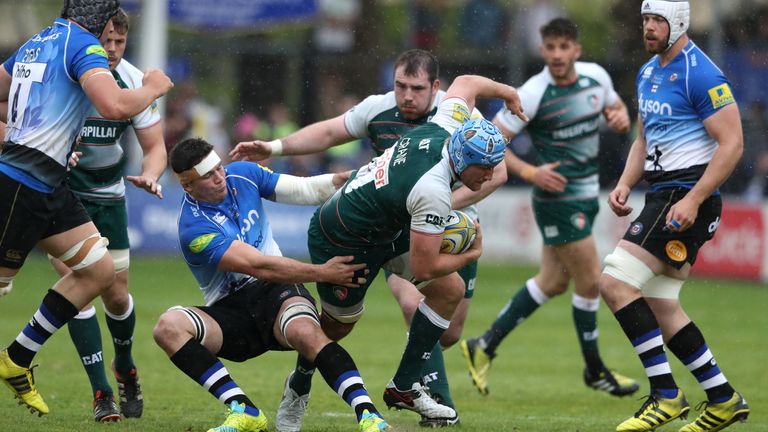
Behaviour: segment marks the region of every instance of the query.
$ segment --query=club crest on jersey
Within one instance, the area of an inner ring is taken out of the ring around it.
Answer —
[[[675,73],[672,73],[669,78],[669,81],[674,82],[678,77],[679,76]]]
[[[687,249],[684,243],[678,240],[670,240],[665,246],[665,251],[668,257],[672,260],[678,262],[683,262],[687,257]]]
[[[592,94],[587,97],[587,101],[590,106],[594,109],[597,109],[599,106],[599,98],[596,94]]]
[[[573,214],[572,213],[570,220],[573,226],[579,230],[583,230],[585,228],[586,224],[587,223],[585,214],[582,212],[578,212]]]
[[[644,226],[641,222],[635,222],[630,226],[629,231],[630,235],[636,235],[640,234],[643,230]]]
[[[728,85],[725,83],[718,86],[712,88],[708,90],[708,93],[714,109],[717,109],[724,106],[734,102],[734,98]]]

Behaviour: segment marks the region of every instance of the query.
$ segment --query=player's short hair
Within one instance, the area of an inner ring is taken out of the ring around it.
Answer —
[[[130,26],[129,17],[126,11],[122,8],[118,8],[118,11],[111,19],[114,29],[118,34],[125,35],[129,30]]]
[[[553,37],[563,37],[577,42],[579,37],[579,32],[577,24],[567,18],[560,17],[552,20],[540,28],[540,33],[542,38]]]
[[[191,168],[199,163],[213,150],[213,146],[201,138],[190,138],[176,144],[171,151],[169,157],[171,167],[174,172],[178,174]]]
[[[439,71],[439,64],[437,58],[431,53],[427,51],[419,49],[411,49],[400,54],[396,60],[394,66],[394,71],[401,66],[405,67],[404,73],[409,76],[416,76],[421,69],[427,72],[429,83],[434,83],[438,77]]]

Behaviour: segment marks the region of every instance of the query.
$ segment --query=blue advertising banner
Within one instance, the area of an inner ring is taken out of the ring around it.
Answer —
[[[215,30],[223,30],[247,27],[262,27],[282,23],[313,18],[317,13],[317,0],[169,0],[169,18],[172,23]],[[130,12],[140,12],[142,0],[122,0],[121,4]]]
[[[132,253],[181,255],[179,249],[177,225],[178,214],[184,192],[179,186],[167,186],[163,188],[164,199],[161,200],[131,185],[127,185],[126,190],[129,219],[129,234]],[[307,244],[307,229],[312,215],[317,207],[280,204],[264,200],[264,206],[273,230],[274,236],[284,255],[299,259],[308,257]]]

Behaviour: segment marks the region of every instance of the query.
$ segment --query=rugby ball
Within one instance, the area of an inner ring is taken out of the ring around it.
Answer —
[[[440,250],[441,253],[456,254],[460,254],[468,250],[476,238],[476,228],[474,223],[470,217],[463,212],[456,210],[452,210],[447,217]]]

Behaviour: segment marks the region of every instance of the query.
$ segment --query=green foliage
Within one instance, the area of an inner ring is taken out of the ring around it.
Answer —
[[[581,380],[582,364],[571,320],[570,294],[553,300],[520,326],[503,342],[491,371],[490,396],[482,397],[473,389],[456,346],[445,352],[450,380],[462,423],[461,431],[588,431],[611,430],[642,404],[634,398],[618,399],[585,387]],[[131,285],[137,308],[137,328],[134,349],[144,391],[146,406],[143,418],[108,426],[110,431],[203,431],[222,422],[225,408],[173,366],[162,351],[153,344],[151,332],[157,317],[170,306],[199,304],[202,300],[194,280],[181,259],[159,258],[135,258],[131,267]],[[768,351],[764,333],[768,327],[768,290],[765,285],[715,281],[691,281],[683,291],[684,305],[703,331],[726,376],[747,397],[753,412],[747,424],[732,426],[733,431],[768,431],[768,402],[764,366]],[[35,418],[14,403],[9,390],[0,388],[0,431],[104,431],[107,426],[95,424],[91,417],[90,388],[65,329],[51,339],[36,360],[41,366],[34,371],[41,391],[52,409],[49,417]],[[405,326],[393,299],[380,277],[369,292],[365,316],[351,336],[342,342],[356,360],[375,404],[384,409],[380,394],[396,368],[405,339]],[[14,284],[14,292],[0,299],[0,346],[10,342],[35,310],[46,289],[57,279],[47,262],[39,257],[29,260]],[[486,329],[506,301],[536,270],[511,266],[481,266],[475,295],[464,335],[473,337]],[[241,364],[226,363],[234,377],[273,422],[285,377],[295,361],[294,353],[277,351]],[[357,428],[351,410],[317,377],[304,431],[352,431]],[[600,314],[601,353],[609,366],[640,380],[642,384],[638,398],[648,390],[641,366],[614,319],[603,304]],[[680,363],[672,359],[674,374],[693,405],[705,395]],[[384,411],[384,417],[400,431],[418,431],[418,417],[410,412]],[[99,304],[106,362],[113,356]],[[661,430],[672,431],[684,424],[677,422]]]

